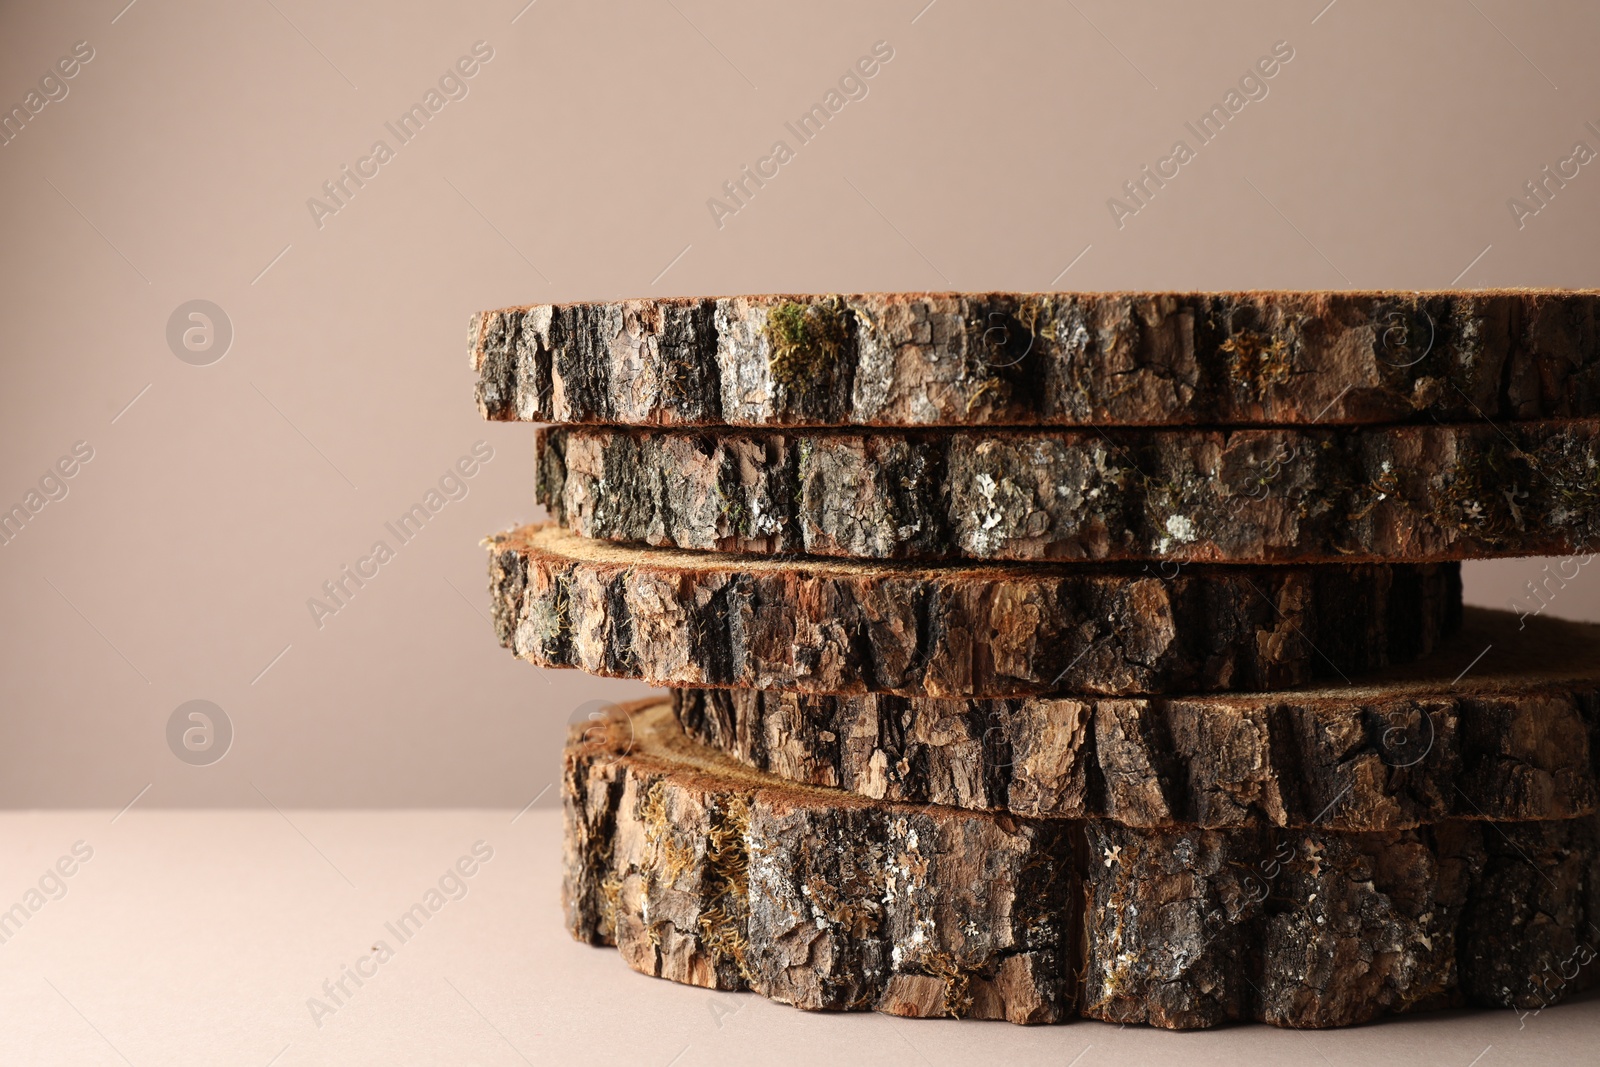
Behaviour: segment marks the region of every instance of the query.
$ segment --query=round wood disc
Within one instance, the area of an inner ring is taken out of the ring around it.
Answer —
[[[1453,818],[1517,821],[1571,818],[1593,813],[1600,798],[1590,737],[1600,726],[1600,626],[1468,608],[1464,629],[1421,663],[1308,688],[1266,693],[1151,697],[960,700],[869,695],[835,696],[753,689],[682,689],[674,692],[674,712],[691,739],[786,781],[841,788],[874,799],[927,802],[1034,817],[1107,817],[1131,826],[1269,826],[1367,831],[1404,829]]]
[[[1460,622],[1460,578],[1457,564],[1173,568],[1060,564],[922,565],[741,556],[622,545],[579,537],[553,526],[529,526],[490,539],[490,577],[496,628],[502,643],[533,663],[668,685],[952,697],[1008,697],[1067,693],[1112,695],[1276,689],[1408,661],[1426,653]]]
[[[805,1008],[1057,1023],[1079,1016],[1183,1029],[1252,1019],[1295,1028],[1350,1025],[1388,1013],[1458,1005],[1540,1007],[1593,983],[1600,903],[1595,818],[1503,824],[1450,820],[1411,830],[1371,833],[1267,829],[1134,828],[1106,820],[1040,820],[884,801],[792,784],[749,770],[686,741],[665,703],[645,703],[596,724],[570,742],[565,758],[566,870],[563,894],[570,931],[581,941],[615,945],[630,968],[697,986],[752,992]]]
[[[1600,339],[1593,291],[1504,290],[1467,292],[1001,293],[921,293],[656,299],[520,307],[474,314],[468,329],[480,409],[491,420],[693,426],[1261,425],[1567,417],[1600,414]]]
[[[1110,430],[854,431],[669,431],[603,427],[557,427],[540,431],[537,495],[556,521],[585,536],[694,549],[875,559],[1116,560],[1241,563],[1418,562],[1514,555],[1566,555],[1600,549],[1600,419],[1562,421],[1336,428]]]

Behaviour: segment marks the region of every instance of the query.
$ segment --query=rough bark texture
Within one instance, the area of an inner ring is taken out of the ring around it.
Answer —
[[[1551,422],[1308,429],[1022,431],[710,432],[560,427],[540,431],[537,496],[557,521],[586,536],[696,549],[881,559],[1064,559],[1211,562],[1433,561],[1503,555],[1563,555],[1600,547],[1600,419]]]
[[[873,1009],[897,1014],[1056,1022],[1079,1016],[1186,1029],[1248,1018],[1293,1027],[1348,1026],[1386,1013],[1463,1004],[1536,1008],[1593,983],[1600,900],[1595,819],[1496,824],[1453,820],[1414,830],[1366,833],[1251,828],[1151,830],[1096,820],[1034,820],[861,799],[841,792],[793,786],[738,766],[688,743],[660,704],[618,713],[570,742],[565,761],[566,871],[563,894],[570,930],[579,941],[616,945],[628,965],[644,973],[711,988],[745,989],[807,1009]]]
[[[884,692],[911,696],[1008,697],[1067,693],[1112,695],[1280,688],[1410,660],[1431,650],[1461,620],[1458,564],[1184,568],[1171,578],[1146,569],[1073,565],[949,566],[782,560],[623,546],[581,538],[551,526],[531,526],[499,535],[490,541],[491,588],[496,629],[502,644],[537,665],[578,667],[595,674],[637,678],[659,685],[783,689],[822,693]]]
[[[1409,419],[1522,419],[1600,414],[1600,335],[1594,292],[1503,291],[1433,293],[1321,292],[1054,294],[874,294],[843,296],[763,296],[534,306],[479,313],[470,319],[469,340],[480,409],[489,419],[646,425],[1134,425],[1389,422]]]
[[[674,712],[690,738],[750,766],[796,783],[841,788],[870,798],[934,803],[1027,816],[1104,816],[1132,826],[1287,826],[1349,831],[1396,830],[1456,818],[1514,821],[1562,819],[1593,813],[1600,799],[1592,737],[1600,727],[1600,626],[1534,618],[1521,630],[1516,614],[1468,608],[1464,631],[1418,666],[1315,689],[1261,694],[1130,698],[1037,698],[983,701],[865,695],[831,696],[744,689],[682,689],[674,692]]]

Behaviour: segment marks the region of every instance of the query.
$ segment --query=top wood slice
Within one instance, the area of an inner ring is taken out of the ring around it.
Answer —
[[[1600,414],[1600,292],[1511,290],[1458,292],[1015,293],[933,293],[682,298],[531,306],[476,313],[470,320],[469,340],[480,411],[494,420],[641,425],[781,425],[842,426],[1342,424],[1434,419],[1464,420],[1572,417]]]

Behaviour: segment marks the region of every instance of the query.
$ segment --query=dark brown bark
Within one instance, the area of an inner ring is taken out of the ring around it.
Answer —
[[[796,783],[841,788],[870,798],[931,803],[1029,816],[1103,816],[1131,826],[1285,826],[1347,831],[1396,830],[1456,818],[1514,821],[1562,819],[1593,813],[1600,798],[1590,737],[1600,726],[1600,627],[1535,617],[1522,630],[1516,614],[1468,608],[1464,631],[1418,665],[1315,688],[1271,693],[1182,697],[956,700],[878,695],[838,696],[742,689],[683,689],[674,692],[674,712],[690,738],[759,770]]]
[[[1262,690],[1299,685],[1326,674],[1347,674],[1417,658],[1460,622],[1459,568],[1454,564],[1275,567],[1186,567],[1170,578],[1152,569],[1052,564],[945,566],[788,560],[624,546],[581,538],[548,525],[501,533],[489,543],[495,625],[502,644],[537,665],[578,667],[600,675],[637,678],[659,685],[784,689],[820,693],[882,692],[912,696],[972,697]]]
[[[563,893],[570,931],[581,941],[616,945],[631,968],[713,989],[746,989],[799,1007],[1056,1023],[1077,1016],[1188,1029],[1248,1018],[1296,1028],[1348,1025],[1388,1013],[1458,1005],[1538,1007],[1592,984],[1600,897],[1595,818],[1499,824],[1452,820],[1413,830],[1367,833],[1252,828],[1151,830],[1100,820],[1034,820],[863,799],[837,791],[794,786],[750,771],[687,742],[663,705],[646,703],[602,721],[569,744],[565,766],[566,872]]]
[[[1207,425],[1390,422],[1408,419],[1522,419],[1600,414],[1600,337],[1593,291],[1416,292],[1309,292],[1057,294],[882,294],[647,300],[512,308],[473,315],[468,334],[480,408],[489,419],[646,425]]]
[[[560,426],[540,431],[537,496],[557,521],[586,536],[695,549],[881,559],[994,559],[1170,560],[1180,562],[1415,562],[1511,555],[1564,555],[1600,548],[1600,419],[1574,421],[1309,429],[1020,431],[668,431]]]

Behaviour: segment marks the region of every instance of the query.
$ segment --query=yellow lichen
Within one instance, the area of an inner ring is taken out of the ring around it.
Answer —
[[[609,871],[599,883],[599,892],[602,903],[598,926],[601,935],[608,938],[615,938],[616,916],[620,903],[620,896],[622,885],[622,877],[617,871]]]
[[[710,826],[705,835],[706,849],[703,870],[703,882],[710,895],[708,902],[702,907],[698,921],[700,941],[718,961],[731,961],[741,976],[747,979],[751,977],[747,962],[748,943],[745,932],[749,914],[748,897],[748,854],[746,841],[750,816],[748,799],[734,794],[720,808],[711,810]]]
[[[679,839],[675,833],[668,814],[665,796],[666,788],[663,782],[657,781],[648,788],[638,807],[639,818],[647,842],[651,847],[651,853],[647,859],[646,877],[653,880],[658,874],[668,886],[673,886],[683,874],[694,866],[696,858],[693,846]]]
[[[1228,354],[1230,373],[1233,379],[1249,388],[1252,393],[1258,395],[1268,386],[1281,384],[1289,380],[1293,365],[1291,349],[1287,341],[1280,337],[1270,338],[1250,330],[1244,330],[1232,336],[1220,346],[1220,351]]]
[[[951,1017],[962,1018],[971,1013],[973,1000],[970,990],[970,974],[963,970],[950,954],[942,952],[934,952],[927,957],[924,967],[929,974],[942,980],[945,986],[943,1012]]]
[[[970,414],[982,405],[993,409],[1003,409],[1009,404],[1011,397],[1011,384],[990,376],[972,393],[966,404],[966,412]]]

